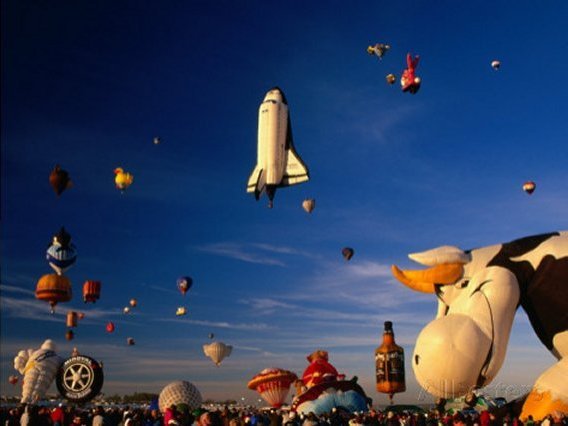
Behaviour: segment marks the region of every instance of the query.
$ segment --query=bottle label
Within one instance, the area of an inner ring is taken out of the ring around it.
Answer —
[[[400,382],[404,383],[405,380],[404,375],[404,352],[394,351],[393,352],[381,353],[377,353],[375,357],[376,369],[376,383],[386,382]]]

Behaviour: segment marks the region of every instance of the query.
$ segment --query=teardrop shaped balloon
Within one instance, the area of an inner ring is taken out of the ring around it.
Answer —
[[[10,384],[14,385],[18,383],[19,379],[18,376],[12,375],[10,375],[8,380]]]
[[[177,279],[177,286],[180,292],[184,295],[186,294],[186,293],[191,287],[193,283],[192,278],[188,276],[182,276]]]
[[[71,330],[67,330],[66,334],[65,335],[66,340],[70,341],[74,339],[74,332]]]
[[[49,178],[49,182],[55,192],[57,196],[60,196],[64,191],[72,186],[71,180],[67,171],[62,169],[59,165],[56,165],[50,174]]]
[[[308,198],[310,199],[305,199],[302,204],[303,209],[308,213],[310,213],[314,210],[315,206],[315,199],[314,199]]]
[[[393,85],[396,81],[396,77],[395,75],[391,73],[392,74],[388,74],[385,78],[387,82],[389,85]]]
[[[106,331],[109,333],[113,333],[115,329],[115,327],[114,323],[109,321],[106,325]]]
[[[494,70],[498,70],[499,69],[501,64],[499,60],[493,60],[491,63],[491,65]]]
[[[205,355],[211,358],[214,363],[219,366],[225,357],[227,357],[231,354],[232,350],[232,346],[225,344],[221,342],[214,342],[207,345],[203,345],[203,350]]]
[[[529,195],[533,193],[536,188],[536,186],[535,182],[531,181],[528,181],[523,184],[523,190]]]
[[[349,261],[353,256],[354,255],[354,251],[353,249],[349,247],[346,247],[342,249],[342,254],[345,259],[345,260]]]
[[[129,303],[131,307],[136,307],[137,305],[137,300],[134,298],[132,298]]]
[[[130,345],[135,345],[135,340],[133,338],[129,337],[127,339],[127,345],[132,346]]]

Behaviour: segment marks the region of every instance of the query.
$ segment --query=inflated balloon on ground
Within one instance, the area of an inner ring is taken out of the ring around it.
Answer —
[[[194,410],[200,407],[203,401],[201,394],[195,385],[187,381],[174,381],[163,388],[159,395],[158,403],[160,411],[164,413],[166,409],[172,405],[185,404],[190,410]]]

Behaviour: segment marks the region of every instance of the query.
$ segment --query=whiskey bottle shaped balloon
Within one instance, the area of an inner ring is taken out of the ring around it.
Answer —
[[[381,393],[385,393],[389,395],[390,404],[393,404],[393,397],[395,393],[403,392],[406,390],[405,381],[404,358],[404,351],[402,347],[398,346],[395,342],[393,330],[391,321],[386,321],[384,325],[383,340],[381,345],[375,349],[376,390]]]

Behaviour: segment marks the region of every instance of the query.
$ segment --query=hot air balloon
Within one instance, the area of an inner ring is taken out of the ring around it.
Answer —
[[[137,305],[137,300],[133,298],[134,299],[131,299],[129,303],[131,307],[136,307]]]
[[[405,381],[404,358],[404,349],[395,343],[392,322],[386,321],[384,324],[383,340],[381,346],[377,347],[375,351],[376,381],[376,391],[388,394],[391,405],[393,402],[393,394],[406,391]]]
[[[495,70],[499,70],[501,64],[499,60],[493,60],[491,63],[492,68]]]
[[[74,339],[74,332],[71,330],[67,330],[65,334],[65,337],[67,341],[70,341]]]
[[[373,46],[368,46],[367,51],[370,55],[375,55],[380,59],[382,59],[383,55],[391,48],[388,44],[378,43]]]
[[[83,299],[85,303],[89,302],[94,303],[100,298],[101,282],[92,280],[86,280],[83,286]]]
[[[215,336],[214,333],[209,333],[208,336],[210,340],[211,338],[211,341],[214,337]]]
[[[67,327],[71,328],[72,327],[76,327],[77,325],[78,314],[74,311],[68,311],[67,315],[66,322]]]
[[[314,210],[315,206],[315,199],[310,199],[305,199],[302,204],[303,209],[308,213],[310,213]]]
[[[125,314],[129,314],[130,312],[130,308],[129,306],[125,306],[123,309],[123,313]]]
[[[115,176],[115,184],[117,189],[121,190],[121,192],[122,192],[128,188],[133,182],[133,175],[129,173],[124,171],[122,168],[119,167],[114,170]]]
[[[17,384],[19,380],[18,376],[12,375],[10,375],[8,379],[9,383],[13,385]]]
[[[110,333],[114,332],[115,328],[115,326],[113,322],[108,322],[106,325],[106,330],[109,334]]]
[[[50,174],[49,178],[49,182],[52,187],[57,195],[58,196],[67,189],[71,187],[72,183],[70,178],[68,172],[64,170],[58,165],[56,165]]]
[[[78,312],[80,313],[77,313],[78,320],[80,320],[84,319],[85,315],[83,312]]]
[[[52,243],[48,248],[46,254],[46,258],[49,264],[56,273],[60,275],[68,269],[75,263],[77,254],[75,247],[71,242],[71,235],[62,227],[57,234],[53,236]]]
[[[385,78],[388,84],[391,85],[395,83],[396,81],[396,77],[395,75],[391,73],[392,74],[388,74]]]
[[[186,314],[186,308],[184,307],[178,307],[176,311],[176,316],[182,316]]]
[[[161,139],[158,137],[154,137],[153,139],[153,143],[156,145],[160,144],[161,143]]]
[[[528,181],[523,184],[523,190],[529,195],[533,193],[536,188],[536,186],[535,182],[531,181]]]
[[[129,337],[127,339],[127,345],[135,345],[135,340],[133,338]]]
[[[51,309],[51,313],[54,313],[54,310],[57,303],[70,301],[72,297],[71,282],[67,277],[55,274],[46,274],[39,279],[36,288],[35,295],[37,299],[49,302]]]
[[[354,251],[353,249],[349,247],[346,247],[342,249],[342,254],[345,259],[345,260],[349,261],[353,256],[354,255]]]
[[[290,387],[297,379],[296,373],[278,368],[268,368],[263,370],[249,381],[248,388],[252,390],[256,390],[265,401],[271,406],[275,408],[280,408],[283,404],[289,392]]]
[[[400,80],[403,92],[408,92],[412,94],[416,94],[420,88],[421,83],[421,79],[415,75],[415,71],[417,67],[420,57],[417,54],[413,59],[410,53],[408,53],[406,58],[407,60],[407,68],[403,72]]]
[[[159,408],[162,413],[165,413],[166,409],[174,405],[176,406],[180,404],[186,405],[190,411],[200,408],[202,403],[202,397],[198,389],[191,382],[185,381],[174,381],[163,388],[159,395],[158,402]]]
[[[211,358],[214,363],[219,366],[224,358],[230,356],[232,350],[232,346],[223,344],[222,342],[214,342],[210,344],[203,345],[203,350],[205,355]]]
[[[32,403],[42,399],[54,379],[63,360],[55,353],[55,344],[48,338],[37,351],[33,349],[21,350],[14,359],[14,367],[18,372],[24,376],[21,403]]]
[[[191,277],[187,276],[183,276],[177,279],[177,286],[180,292],[184,295],[185,295],[187,291],[191,288],[193,282]]]

